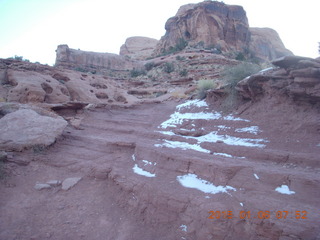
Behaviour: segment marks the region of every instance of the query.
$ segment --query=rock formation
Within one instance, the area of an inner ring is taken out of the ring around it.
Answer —
[[[103,71],[112,72],[112,71],[119,72],[127,72],[135,68],[141,67],[141,64],[135,61],[127,59],[123,56],[120,56],[116,54],[91,52],[72,49],[67,46],[69,45],[59,45],[56,51],[56,61],[55,66],[60,67],[65,67],[71,69],[77,69],[87,71],[94,71],[105,72]]]
[[[158,42],[158,40],[152,38],[142,37],[129,37],[131,38],[127,38],[125,43],[121,46],[120,51],[120,55],[125,56],[127,56],[133,59],[140,60],[144,60],[152,56],[152,54]]]
[[[60,68],[56,68],[48,66],[20,61],[10,60],[0,60],[0,91],[0,98],[3,101],[25,103],[35,103],[60,104],[72,101],[97,104],[102,103],[109,103],[107,104],[135,102],[135,98],[127,93],[124,89],[118,87],[114,81],[102,75],[87,73]]]
[[[206,1],[196,4],[189,4],[180,8],[176,15],[168,20],[165,25],[166,33],[161,39],[154,54],[160,54],[176,48],[182,48],[186,46],[195,47],[215,48],[224,52],[242,52],[246,54],[257,51],[256,57],[262,60],[270,60],[274,58],[286,55],[292,55],[292,53],[285,48],[278,35],[274,30],[265,29],[249,28],[248,20],[244,9],[240,6],[227,5],[221,2],[213,1]],[[185,46],[179,46],[183,43]],[[264,39],[265,36],[268,40]]]
[[[220,2],[214,2],[206,1],[198,4],[190,5],[180,8],[176,16],[173,17],[168,20],[165,25],[166,33],[162,38],[157,48],[157,52],[166,51],[171,47],[175,47],[179,40],[183,39],[187,41],[189,46],[196,46],[197,44],[201,44],[205,47],[218,47],[223,51],[239,51],[248,46],[250,39],[250,34],[248,22],[244,9],[240,6],[229,6]]]
[[[43,116],[34,111],[30,109],[20,109],[6,115],[0,119],[0,150],[12,151],[13,150],[17,151],[21,151],[27,148],[38,146],[48,146],[54,143],[57,137],[60,136],[64,129],[67,125],[67,121],[65,121],[62,117]]]
[[[250,28],[251,35],[251,39],[249,48],[252,53],[258,58],[261,59],[271,60],[282,57],[283,56],[288,56],[293,55],[291,51],[287,50],[281,40],[278,34],[275,30],[268,28]]]
[[[266,95],[274,95],[278,94],[280,96],[284,94],[295,102],[305,103],[313,105],[319,105],[320,101],[320,61],[316,59],[292,56],[288,56],[273,61],[273,64],[279,68],[263,71],[249,77],[239,82],[237,86],[237,89],[243,98],[256,101]]]

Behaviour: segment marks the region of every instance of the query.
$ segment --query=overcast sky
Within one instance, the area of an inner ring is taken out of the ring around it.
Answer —
[[[144,36],[159,39],[165,34],[164,26],[167,19],[175,15],[180,6],[189,3],[194,3],[198,1],[186,0],[163,0],[159,1],[145,0],[124,0],[118,1],[96,0],[0,0],[0,58],[6,58],[16,55],[21,56],[34,62],[46,63],[52,65],[55,61],[55,51],[58,44],[68,44],[72,48],[91,51],[117,53],[127,37],[136,36]],[[269,27],[274,29],[278,32],[286,47],[297,55],[313,57],[318,57],[318,43],[320,39],[320,0],[306,0],[302,1],[290,0],[223,0],[227,4],[234,4],[243,6],[247,13],[250,27]]]

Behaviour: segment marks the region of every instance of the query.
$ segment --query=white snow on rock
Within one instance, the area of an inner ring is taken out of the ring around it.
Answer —
[[[180,227],[182,231],[187,232],[187,226],[185,225],[181,225]]]
[[[144,166],[149,165],[155,165],[157,164],[146,160],[142,160],[142,161],[144,164]]]
[[[239,128],[235,129],[236,132],[245,133],[250,133],[256,135],[260,132],[261,132],[261,131],[258,126],[249,126],[251,127]]]
[[[177,125],[181,124],[186,120],[201,120],[199,119],[206,120],[213,120],[221,118],[221,114],[217,112],[213,113],[207,113],[203,112],[195,113],[182,113],[176,112],[170,115],[170,119],[167,120],[160,125],[160,128],[167,129],[165,128],[172,127],[177,127]]]
[[[239,121],[250,122],[250,120],[239,118],[237,118],[231,115],[230,115],[223,117],[223,120],[235,121]]]
[[[191,101],[186,101],[186,102],[177,106],[176,107],[176,108],[178,111],[184,108],[190,108],[191,106],[200,107],[198,108],[203,107],[208,107],[207,102],[206,104],[205,100],[189,100]]]
[[[227,193],[228,190],[236,191],[236,189],[230,186],[215,186],[214,184],[200,178],[195,174],[193,174],[189,173],[189,174],[181,176],[177,176],[177,181],[183,186],[187,188],[192,188],[197,189],[205,193],[215,194],[218,193]]]
[[[143,168],[138,167],[138,166],[136,163],[133,168],[132,168],[134,172],[135,173],[139,175],[141,175],[147,177],[155,177],[156,175],[142,169]]]
[[[233,156],[229,154],[223,153],[215,153],[217,152],[213,153],[213,155],[220,156],[228,157],[232,158]]]
[[[268,141],[263,139],[258,139],[242,138],[225,135],[219,135],[218,132],[214,131],[199,137],[185,136],[185,138],[192,138],[197,140],[199,144],[203,142],[210,142],[214,143],[218,141],[223,141],[225,144],[230,145],[234,145],[250,147],[265,147],[265,144],[261,144]]]
[[[295,194],[295,192],[290,190],[288,186],[286,185],[281,185],[281,187],[278,187],[274,190],[282,194],[286,194],[288,195]]]
[[[201,147],[200,145],[196,144],[191,144],[184,142],[174,141],[164,140],[165,142],[166,143],[158,144],[153,145],[156,147],[162,147],[175,148],[179,148],[183,150],[187,150],[188,149],[197,151],[206,153],[210,153],[210,151]]]
[[[254,173],[254,177],[258,180],[260,179],[258,175]]]

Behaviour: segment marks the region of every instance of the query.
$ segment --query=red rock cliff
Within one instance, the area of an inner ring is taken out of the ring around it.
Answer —
[[[203,47],[217,48],[225,52],[253,52],[256,57],[263,60],[270,60],[287,55],[293,55],[290,51],[285,48],[277,33],[271,29],[267,29],[249,28],[248,20],[245,11],[241,6],[227,5],[221,2],[211,1],[206,1],[196,4],[189,4],[181,7],[175,16],[169,19],[165,24],[166,33],[161,39],[155,52],[157,55],[177,47],[182,38],[186,43],[184,44],[192,47],[201,45]]]

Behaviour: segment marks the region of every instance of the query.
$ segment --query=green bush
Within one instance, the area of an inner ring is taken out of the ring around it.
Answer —
[[[149,62],[144,65],[147,71],[150,71],[154,66],[155,68],[155,63],[153,62]]]
[[[135,69],[134,67],[134,69],[130,71],[131,78],[132,77],[134,78],[142,75],[144,75],[146,74],[145,70],[141,69]]]
[[[175,69],[173,63],[169,62],[166,62],[163,67],[164,72],[169,73],[173,72]]]
[[[182,77],[184,77],[188,75],[188,71],[185,69],[184,69],[180,71],[179,75]]]
[[[233,109],[236,106],[238,98],[237,92],[235,88],[239,81],[243,80],[247,77],[252,75],[260,71],[261,70],[261,66],[260,65],[247,62],[243,62],[233,67],[226,67],[223,73],[223,77],[225,82],[227,83],[227,87],[226,89],[227,93],[227,97],[222,105],[225,111],[229,111]]]
[[[198,84],[197,85],[197,95],[199,99],[203,99],[206,98],[207,94],[207,90],[213,89],[217,87],[217,84],[212,80],[199,80]]]
[[[224,69],[223,76],[224,80],[230,85],[230,87],[234,88],[238,82],[249,76],[254,74],[260,71],[261,70],[261,66],[260,65],[247,62],[244,62],[232,67],[227,67]]]

